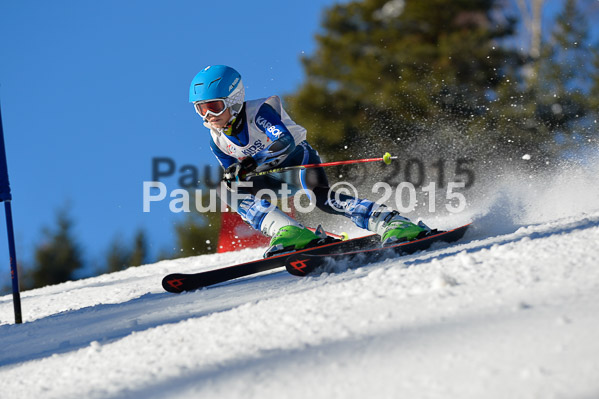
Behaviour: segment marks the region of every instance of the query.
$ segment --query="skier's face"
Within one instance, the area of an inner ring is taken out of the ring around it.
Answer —
[[[227,108],[221,115],[216,116],[212,114],[208,113],[206,117],[206,121],[210,123],[213,127],[220,129],[224,128],[227,124],[229,121],[231,117],[230,109]]]

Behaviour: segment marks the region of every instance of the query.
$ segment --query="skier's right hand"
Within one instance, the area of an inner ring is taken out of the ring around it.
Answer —
[[[253,171],[257,168],[257,163],[253,157],[247,157],[240,161],[229,166],[225,171],[223,178],[229,189],[230,189],[233,183],[237,181],[244,180],[247,174]]]

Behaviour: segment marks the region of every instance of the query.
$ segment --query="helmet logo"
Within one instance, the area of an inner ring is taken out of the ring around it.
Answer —
[[[239,77],[237,77],[230,86],[229,89],[229,91],[233,90],[233,89],[237,84],[239,80]]]

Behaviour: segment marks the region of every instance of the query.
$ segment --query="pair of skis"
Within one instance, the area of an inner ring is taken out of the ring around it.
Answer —
[[[380,239],[378,235],[373,235],[342,241],[338,241],[319,246],[296,251],[267,258],[204,272],[189,274],[176,273],[167,275],[162,281],[163,288],[168,292],[177,293],[196,290],[201,288],[284,266],[289,273],[298,276],[305,276],[315,271],[324,271],[332,265],[341,262],[354,265],[361,265],[412,253],[430,248],[434,243],[441,242],[452,243],[462,238],[471,224],[467,224],[452,230],[433,233],[421,239],[397,244],[385,247],[380,247]]]

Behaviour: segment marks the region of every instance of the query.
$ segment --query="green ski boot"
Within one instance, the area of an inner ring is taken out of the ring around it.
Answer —
[[[304,249],[309,244],[315,241],[320,240],[323,238],[307,228],[293,225],[288,225],[279,229],[276,234],[272,238],[269,247],[265,253],[264,257],[272,256],[282,252]]]
[[[414,224],[406,218],[402,216],[397,212],[385,206],[382,206],[373,213],[369,220],[368,229],[380,235],[383,246],[390,245],[406,241],[411,241],[428,235],[431,229],[421,222]]]
[[[428,232],[428,230],[420,226],[408,221],[396,220],[390,222],[386,227],[386,229],[381,238],[383,245],[388,245],[396,242],[409,241],[422,237]]]

